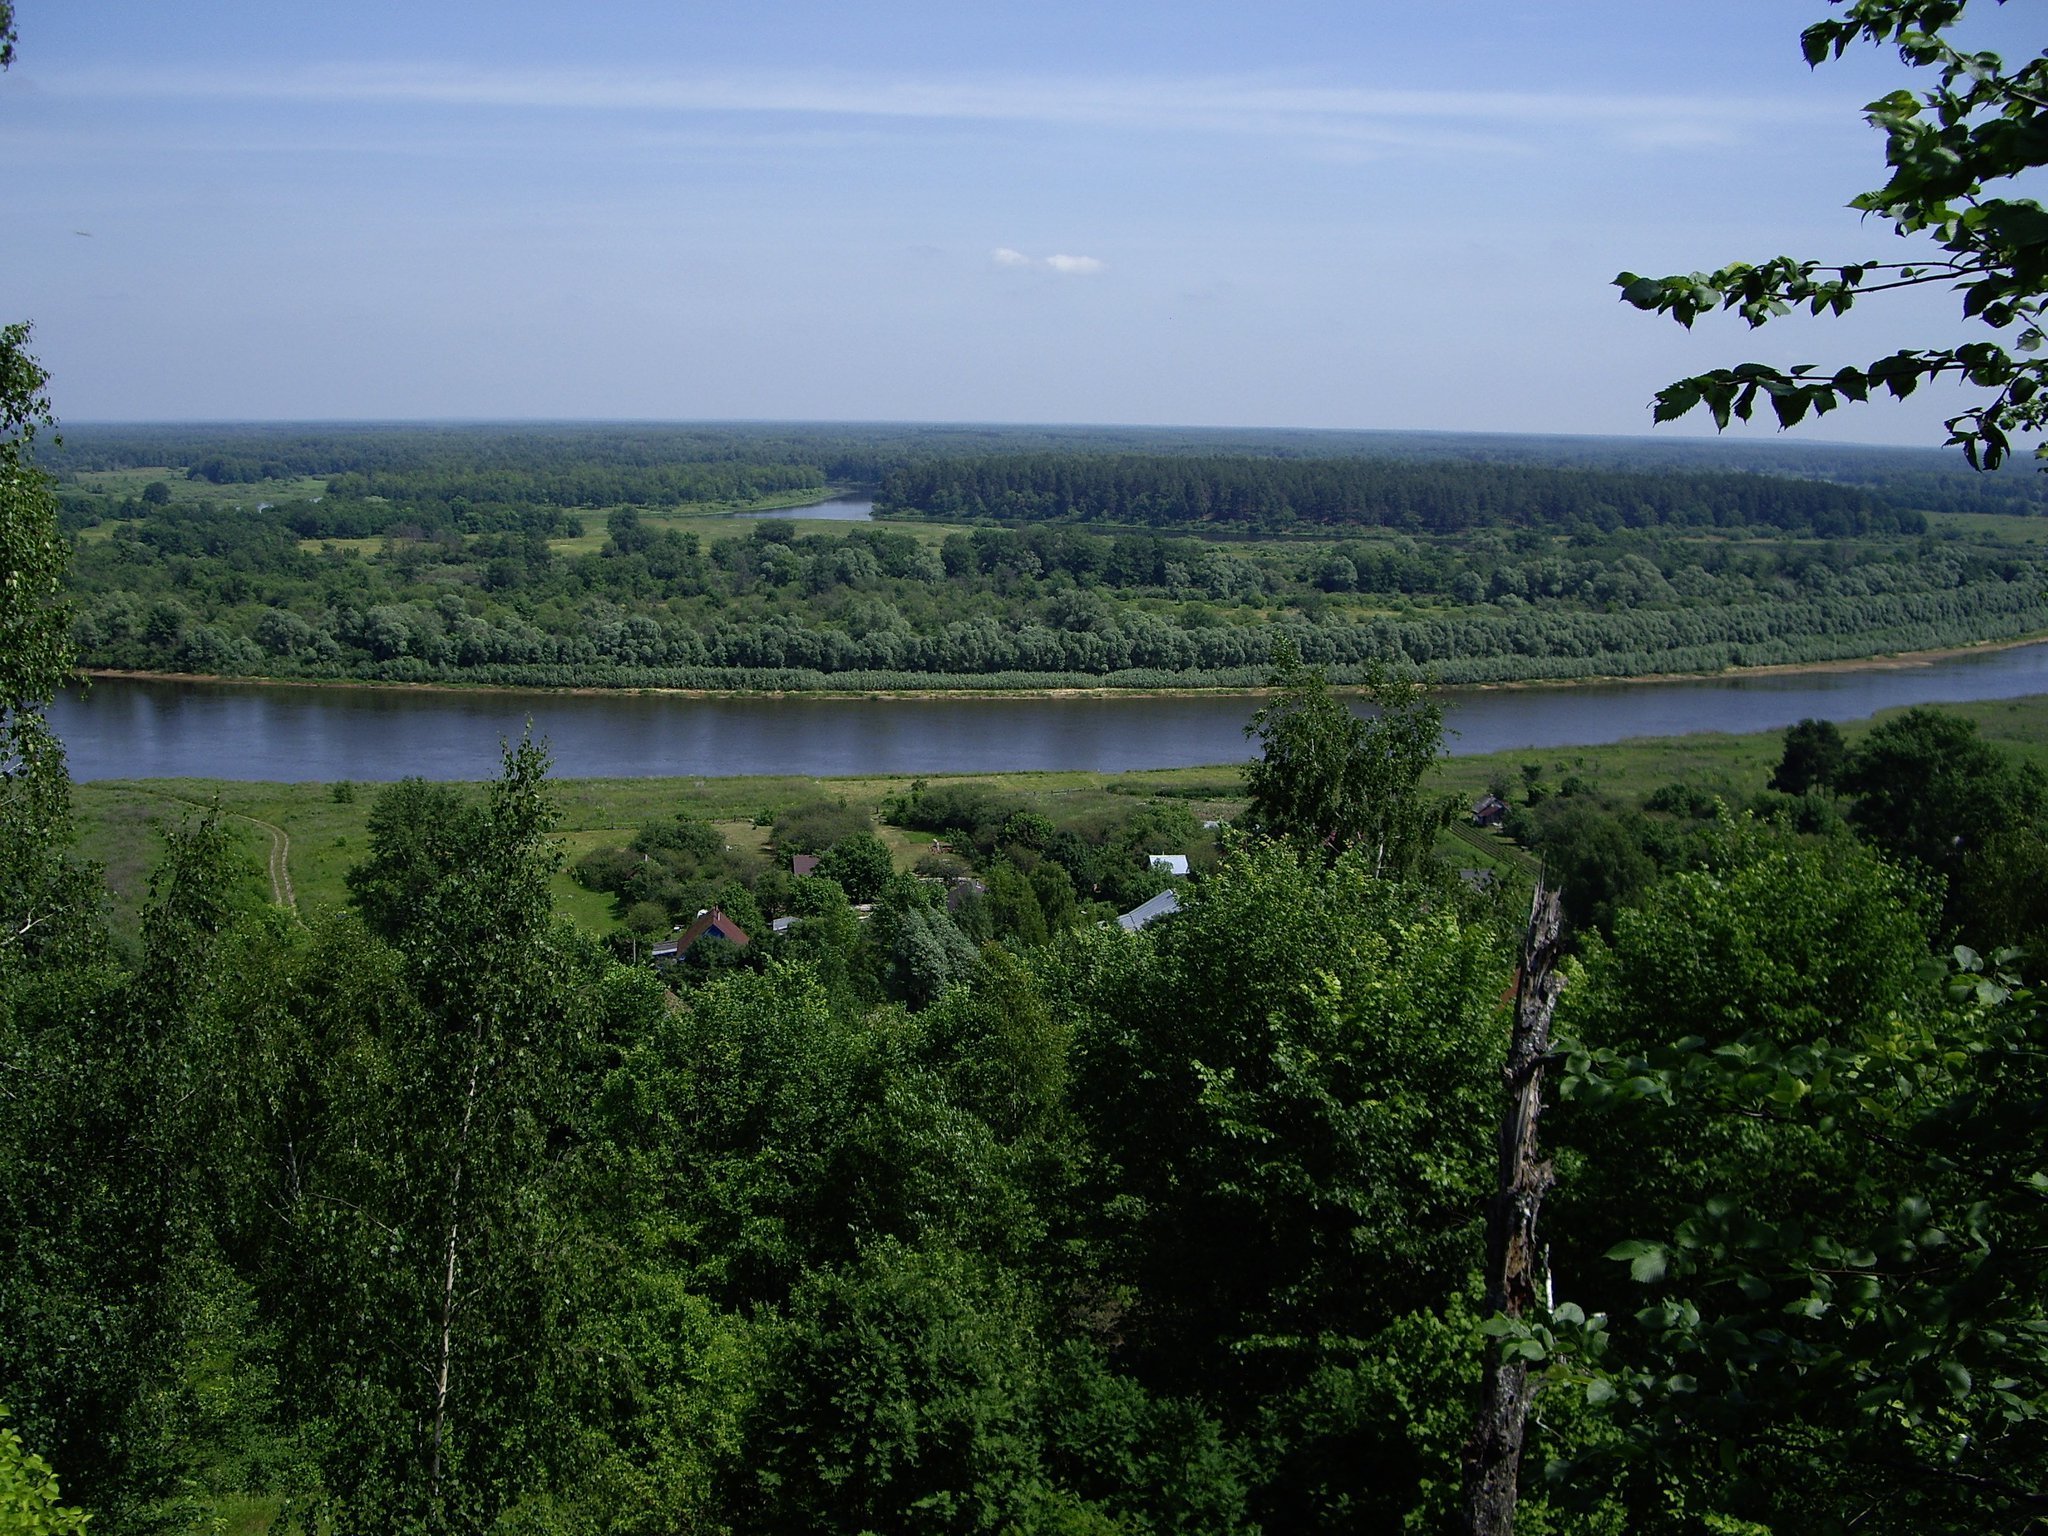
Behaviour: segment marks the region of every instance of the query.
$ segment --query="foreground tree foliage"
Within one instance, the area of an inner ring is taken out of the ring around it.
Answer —
[[[1283,642],[1276,650],[1271,699],[1254,712],[1245,732],[1260,742],[1261,756],[1246,769],[1248,830],[1317,850],[1330,859],[1353,847],[1364,850],[1375,873],[1413,873],[1427,856],[1434,833],[1453,815],[1454,805],[1429,801],[1418,790],[1442,749],[1442,710],[1426,688],[1373,671],[1363,691],[1371,714],[1362,718],[1331,693],[1322,671],[1304,666],[1295,648]]]
[[[2048,420],[2048,360],[2040,357],[2043,305],[2048,295],[2048,213],[2032,198],[2002,195],[2048,161],[2048,50],[2011,67],[1996,53],[1966,49],[1952,40],[1967,11],[1966,0],[1854,0],[1801,35],[1808,64],[1817,65],[1862,43],[1895,47],[1904,63],[1935,78],[1920,94],[1896,89],[1866,107],[1867,120],[1886,135],[1887,183],[1854,199],[1849,206],[1890,220],[1897,235],[1925,237],[1935,250],[1897,260],[1816,261],[1782,257],[1705,272],[1651,279],[1624,271],[1616,280],[1626,302],[1686,324],[1717,309],[1738,313],[1752,327],[1801,307],[1813,315],[1844,314],[1863,296],[1925,285],[1946,286],[1961,294],[1961,314],[2011,338],[2011,345],[1979,340],[1952,347],[1905,349],[1861,367],[1781,369],[1751,362],[1678,381],[1657,393],[1656,421],[1674,420],[1704,402],[1719,427],[1749,418],[1761,396],[1783,427],[1881,391],[1903,399],[1923,383],[1950,377],[1989,392],[1988,399],[1948,420],[1949,439],[1975,468],[1996,469],[2012,451],[2014,434],[2037,432]]]
[[[43,712],[69,673],[71,659],[63,585],[66,562],[52,483],[32,459],[36,437],[52,426],[45,374],[28,350],[29,327],[0,325],[0,575],[0,745],[0,971],[30,956],[92,941],[79,921],[93,907],[94,893],[64,861],[72,823],[62,746],[48,726]]]
[[[544,836],[551,823],[540,752],[525,744],[508,751],[503,779],[456,833],[461,843],[437,877],[415,888],[391,952],[364,958],[383,972],[382,1028],[328,1078],[290,1148],[289,1182],[271,1196],[281,1218],[272,1260],[297,1282],[276,1290],[280,1334],[298,1357],[293,1378],[324,1383],[313,1401],[327,1426],[323,1476],[348,1513],[375,1511],[362,1528],[468,1529],[486,1525],[520,1490],[568,1424],[560,1375],[573,1312],[596,1278],[590,1236],[562,1210],[580,1167],[578,1124],[595,1065],[580,1042],[603,962],[553,924],[547,879],[552,866]],[[381,827],[370,866],[389,863],[396,820]]]
[[[4,1425],[4,1411],[0,1411],[0,1527],[20,1536],[83,1536],[88,1521],[83,1510],[60,1504],[57,1480],[45,1460],[24,1448],[18,1433]]]
[[[1561,1326],[1574,1364],[1559,1371],[1610,1412],[1614,1434],[1585,1446],[1557,1475],[1622,1488],[1641,1529],[1662,1509],[1675,1530],[1718,1519],[1744,1529],[1881,1530],[2021,1529],[2037,1515],[2048,1462],[2048,1289],[2039,1257],[2048,1233],[2038,1116],[2044,1106],[2044,1014],[2037,1000],[1959,949],[1951,969],[1928,959],[1931,903],[1864,853],[1776,848],[1749,834],[1721,871],[1671,880],[1590,953],[1567,1010],[1581,1041],[1571,1060],[1564,1137],[1573,1154],[1558,1210],[1560,1288],[1575,1299]]]
[[[1440,1529],[1453,1515],[1485,1351],[1514,1349],[1542,1382],[1520,1502],[1523,1529],[2013,1529],[2042,1473],[2041,1009],[1992,962],[1948,958],[1939,878],[1835,831],[1816,838],[1729,816],[1705,827],[1691,868],[1653,878],[1583,940],[1565,994],[1568,1096],[1545,1124],[1561,1178],[1543,1219],[1557,1304],[1507,1328],[1480,1315],[1481,1246],[1519,933],[1425,859],[1401,874],[1377,850],[1245,835],[1142,934],[1084,925],[1029,943],[937,940],[942,909],[897,875],[864,925],[829,881],[801,880],[813,935],[759,963],[660,976],[597,951],[549,918],[548,792],[535,751],[514,747],[494,788],[437,799],[447,856],[418,857],[419,786],[389,789],[350,912],[309,919],[236,905],[221,833],[202,818],[168,847],[140,952],[51,950],[8,973],[0,1394],[100,1530],[182,1529],[253,1493],[281,1531],[1218,1532]],[[1058,828],[986,806],[996,835],[1060,847]],[[924,788],[914,802],[971,821],[957,792]],[[917,980],[926,941],[952,970]]]

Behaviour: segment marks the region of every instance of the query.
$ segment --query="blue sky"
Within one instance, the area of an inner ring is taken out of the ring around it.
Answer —
[[[1819,0],[1524,0],[1394,8],[1374,1],[930,3],[299,4],[20,0],[20,60],[0,82],[0,155],[9,167],[0,232],[0,316],[29,318],[69,419],[599,418],[1025,421],[1642,433],[1652,389],[1678,373],[1740,360],[1839,362],[1969,334],[1946,294],[1898,295],[1840,321],[1679,328],[1620,306],[1609,282],[1619,268],[1658,273],[1774,254],[1893,256],[1894,237],[1841,205],[1882,178],[1882,142],[1857,109],[1909,73],[1878,51],[1809,72],[1796,43]],[[1946,389],[1904,405],[1838,413],[1811,436],[1930,443],[1964,397]],[[1985,42],[2019,54],[2038,46],[2017,6],[1986,18]]]

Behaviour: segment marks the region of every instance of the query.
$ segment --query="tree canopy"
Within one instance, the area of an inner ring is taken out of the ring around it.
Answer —
[[[1374,713],[1362,719],[1331,693],[1322,671],[1305,666],[1290,644],[1276,648],[1271,700],[1255,711],[1245,733],[1259,740],[1262,755],[1244,769],[1250,804],[1245,820],[1247,829],[1318,850],[1331,860],[1349,848],[1363,848],[1375,870],[1406,872],[1426,856],[1433,833],[1446,819],[1444,808],[1423,799],[1420,784],[1442,750],[1442,710],[1427,689],[1374,671],[1364,691]]]

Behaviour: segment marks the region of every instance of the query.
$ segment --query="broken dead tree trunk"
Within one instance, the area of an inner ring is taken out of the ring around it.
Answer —
[[[1552,1180],[1551,1165],[1539,1157],[1537,1133],[1553,1012],[1563,980],[1555,974],[1562,924],[1559,896],[1539,883],[1534,894],[1517,989],[1511,1043],[1502,1077],[1507,1097],[1499,1135],[1498,1188],[1488,1208],[1487,1312],[1519,1320],[1537,1310],[1541,1260],[1536,1230],[1541,1201]],[[1498,1347],[1488,1348],[1478,1419],[1465,1451],[1463,1530],[1473,1536],[1508,1536],[1513,1527],[1518,1473],[1531,1394],[1526,1360],[1503,1357]]]

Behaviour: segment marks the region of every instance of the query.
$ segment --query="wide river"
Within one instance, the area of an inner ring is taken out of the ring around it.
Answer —
[[[185,777],[283,781],[478,779],[495,775],[499,741],[531,725],[552,749],[557,775],[579,777],[956,773],[1042,769],[1125,770],[1239,761],[1250,755],[1242,729],[1256,702],[1240,695],[1128,696],[962,699],[687,697],[640,694],[313,687],[107,680],[57,701],[51,712],[77,779]],[[1883,668],[1674,681],[1446,692],[1452,754],[1606,743],[1635,737],[1778,729],[1807,716],[1850,721],[1899,705],[2008,698],[2048,692],[2048,642]]]

